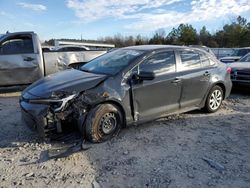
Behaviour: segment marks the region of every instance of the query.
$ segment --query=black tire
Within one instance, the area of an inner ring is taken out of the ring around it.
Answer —
[[[117,135],[120,131],[122,126],[123,121],[122,115],[119,109],[115,106],[111,104],[101,104],[90,110],[89,114],[88,114],[85,126],[85,133],[87,140],[94,143],[98,143],[106,141]]]
[[[219,86],[217,85],[213,87],[210,91],[207,97],[205,105],[204,110],[209,113],[213,113],[217,111],[218,111],[221,106],[222,102],[224,98],[224,92],[222,88]],[[218,96],[216,96],[216,92],[218,92]],[[213,103],[213,97],[215,100],[215,102]],[[213,107],[212,103],[213,104],[215,104]]]

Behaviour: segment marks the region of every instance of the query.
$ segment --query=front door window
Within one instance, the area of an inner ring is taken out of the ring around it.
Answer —
[[[4,55],[21,54],[29,54],[34,53],[33,43],[32,38],[32,36],[26,35],[21,35],[19,36],[11,37],[4,41],[0,44],[0,55]]]

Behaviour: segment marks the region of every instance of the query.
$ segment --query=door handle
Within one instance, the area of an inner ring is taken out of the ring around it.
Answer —
[[[177,84],[181,82],[181,79],[177,78],[176,78],[170,83]]]
[[[211,75],[207,70],[203,75],[207,77]]]
[[[24,57],[23,60],[26,61],[33,61],[35,59],[31,57]]]

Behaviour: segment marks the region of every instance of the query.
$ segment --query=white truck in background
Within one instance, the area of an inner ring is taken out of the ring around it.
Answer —
[[[46,52],[42,50],[42,47],[37,34],[33,32],[17,32],[15,33],[6,33],[6,35],[0,36],[0,87],[5,87],[21,85],[27,85],[32,83],[45,76],[70,68],[76,68],[103,54],[107,53],[107,50],[98,50],[68,51],[54,51]]]

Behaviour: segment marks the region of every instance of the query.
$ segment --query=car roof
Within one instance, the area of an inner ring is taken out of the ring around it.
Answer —
[[[157,50],[168,49],[196,49],[198,48],[194,48],[185,46],[169,45],[141,45],[139,46],[135,46],[125,47],[124,49],[136,50],[151,51]]]
[[[12,32],[7,32],[7,33],[2,36],[5,36],[17,35],[21,35],[32,34],[36,34],[32,31],[24,31],[22,32],[16,32],[10,33]]]

